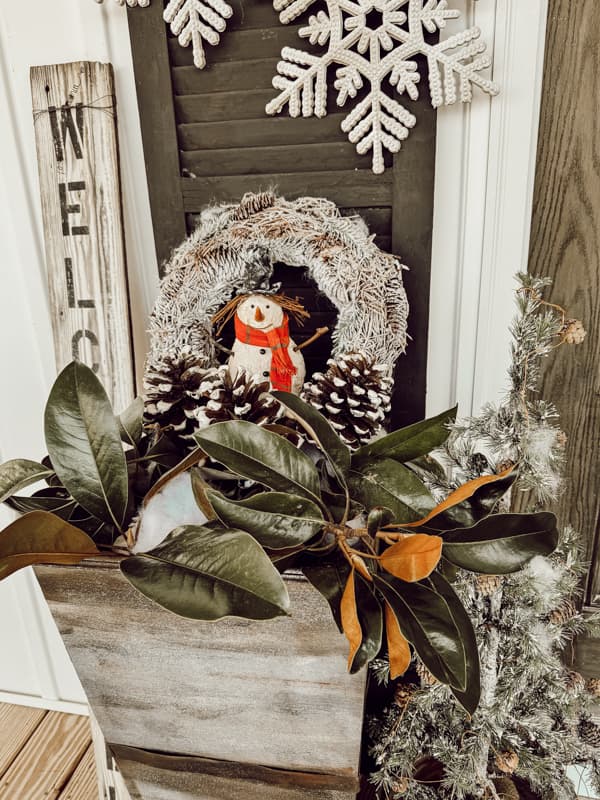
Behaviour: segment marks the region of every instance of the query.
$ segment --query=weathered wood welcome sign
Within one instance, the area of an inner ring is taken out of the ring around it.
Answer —
[[[67,64],[32,67],[30,74],[50,299],[57,366],[60,370],[74,358],[83,361],[99,375],[117,411],[126,406],[133,397],[133,370],[120,185],[114,85],[112,65],[93,62],[77,62]]]

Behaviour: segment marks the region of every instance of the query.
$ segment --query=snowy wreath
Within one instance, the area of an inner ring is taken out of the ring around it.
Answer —
[[[354,448],[381,432],[390,408],[393,369],[398,358],[405,350],[408,304],[402,278],[403,266],[397,258],[379,249],[360,216],[342,216],[335,204],[324,199],[307,197],[291,201],[266,192],[245,195],[240,203],[206,207],[194,232],[172,253],[150,321],[151,344],[146,365],[144,386],[146,421],[189,441],[196,430],[216,421],[239,418],[262,424],[276,423],[280,407],[268,393],[269,384],[252,375],[232,374],[223,362],[223,350],[215,332],[214,318],[235,297],[267,292],[277,301],[272,279],[275,264],[301,268],[337,310],[337,324],[332,334],[332,352],[325,371],[310,375],[300,390],[301,396],[324,413],[346,442]]]

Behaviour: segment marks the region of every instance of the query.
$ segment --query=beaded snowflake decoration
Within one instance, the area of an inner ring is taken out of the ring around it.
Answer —
[[[268,114],[277,114],[287,106],[291,116],[325,116],[327,112],[327,94],[330,80],[329,67],[336,65],[333,87],[337,92],[337,106],[344,106],[349,98],[357,101],[340,126],[361,155],[372,150],[372,168],[375,173],[384,172],[384,149],[396,154],[416,123],[416,117],[394,97],[405,94],[412,100],[418,99],[420,76],[415,56],[426,58],[432,106],[472,101],[473,85],[492,95],[498,94],[498,87],[481,73],[492,64],[478,27],[470,27],[442,41],[431,43],[426,37],[444,28],[448,20],[458,18],[461,12],[450,8],[447,0],[325,0],[326,10],[322,8],[309,17],[307,25],[299,29],[299,35],[309,40],[310,44],[325,47],[325,52],[317,54],[289,47],[283,48],[273,86],[281,92],[265,106]],[[318,0],[273,0],[282,24],[288,24],[302,15]]]

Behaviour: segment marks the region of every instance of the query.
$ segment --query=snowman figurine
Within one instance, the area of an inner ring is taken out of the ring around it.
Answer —
[[[271,389],[286,391],[299,394],[305,379],[305,367],[304,358],[289,334],[289,318],[286,307],[297,319],[310,316],[297,302],[283,295],[254,293],[235,299],[235,340],[228,363],[229,372],[233,380],[241,370],[263,382],[269,380]]]

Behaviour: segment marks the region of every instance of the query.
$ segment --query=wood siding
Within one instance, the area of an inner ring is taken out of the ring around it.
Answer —
[[[600,605],[599,534],[600,494],[600,248],[600,133],[598,127],[598,100],[600,96],[600,19],[596,0],[550,0],[545,69],[529,269],[533,274],[553,277],[554,283],[549,299],[566,307],[571,315],[582,319],[588,332],[587,340],[578,347],[561,347],[548,361],[542,384],[542,396],[555,402],[560,412],[562,426],[569,436],[567,448],[568,487],[556,506],[561,523],[571,525],[584,536],[589,557],[595,562],[587,588],[587,604]]]
[[[380,247],[399,255],[410,268],[404,277],[411,307],[408,355],[400,359],[393,426],[408,424],[424,415],[435,151],[435,112],[431,109],[426,81],[421,83],[421,100],[409,103],[419,121],[397,157],[385,156],[388,168],[383,176],[372,173],[370,155],[360,157],[339,126],[345,114],[338,111],[333,90],[328,101],[329,115],[323,118],[291,118],[285,113],[269,118],[264,106],[276,93],[271,84],[282,47],[290,45],[320,51],[298,36],[299,24],[282,26],[269,0],[232,0],[233,14],[217,48],[207,47],[207,67],[201,71],[193,65],[191,48],[182,48],[162,21],[162,2],[153,2],[149,8],[131,7],[128,12],[157,252],[160,263],[193,227],[198,213],[210,202],[237,202],[244,193],[272,188],[289,199],[306,195],[323,196],[336,203],[344,213],[359,213],[368,224]],[[309,310],[323,313],[314,287],[308,287],[299,269],[289,283],[290,273],[283,273],[285,290],[290,294],[310,288]],[[331,340],[324,339],[306,355],[314,359],[307,369],[323,368]],[[307,338],[319,324],[335,325],[333,309],[325,309],[328,317],[310,321],[301,338]]]

